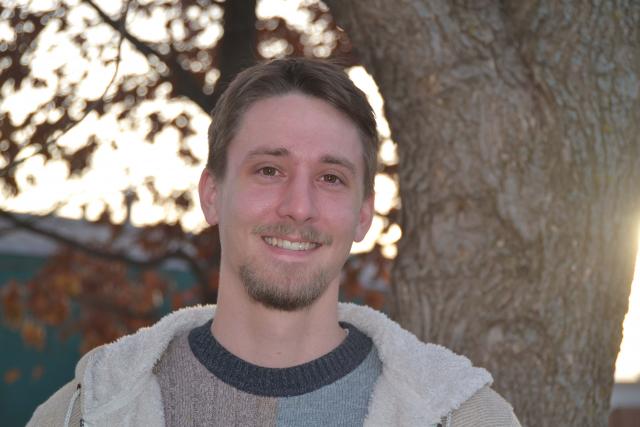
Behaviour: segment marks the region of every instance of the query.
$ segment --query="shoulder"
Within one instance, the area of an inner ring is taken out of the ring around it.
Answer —
[[[153,375],[152,369],[175,336],[205,322],[210,319],[214,310],[213,306],[201,306],[182,309],[167,315],[154,325],[139,330],[133,334],[122,337],[116,341],[96,348],[82,357],[76,368],[75,379],[61,388],[44,403],[37,408],[27,426],[62,426],[69,411],[72,422],[79,418],[80,399],[76,393],[79,382],[82,382],[83,408],[88,411],[104,404],[117,396],[128,396],[139,390],[138,387]]]
[[[75,380],[66,384],[55,393],[46,401],[37,407],[29,422],[27,423],[27,427],[43,427],[68,425],[64,423],[68,414],[71,421],[69,425],[78,425],[80,416],[79,407],[79,399],[76,399],[76,392],[78,388],[78,384]]]
[[[516,417],[510,404],[490,387],[486,386],[477,391],[473,396],[466,401],[456,410],[451,414],[449,426],[454,427],[475,426],[473,427],[494,426],[515,427],[521,425]]]

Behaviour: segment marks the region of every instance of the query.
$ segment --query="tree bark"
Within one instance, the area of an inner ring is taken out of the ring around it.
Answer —
[[[511,402],[523,425],[606,425],[616,357],[632,279],[640,215],[640,197],[636,187],[640,181],[640,42],[640,6],[634,1],[475,1],[419,0],[350,2],[326,0],[338,24],[346,29],[364,65],[375,78],[385,102],[385,112],[398,148],[403,233],[393,273],[393,316],[424,340],[439,343],[468,356],[475,364],[487,367],[495,377],[494,387]]]

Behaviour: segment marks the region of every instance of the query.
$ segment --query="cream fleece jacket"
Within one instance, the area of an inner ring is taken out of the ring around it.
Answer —
[[[520,426],[509,404],[490,388],[492,377],[486,370],[472,366],[469,360],[441,346],[424,343],[379,312],[367,307],[340,303],[339,318],[354,325],[372,339],[382,363],[382,372],[374,388],[365,423],[365,427],[398,426],[434,426],[439,423],[445,426]],[[77,365],[75,378],[37,408],[27,426],[77,426],[81,417],[84,426],[164,426],[164,413],[160,389],[152,369],[175,336],[202,324],[215,315],[215,305],[182,309],[168,315],[152,326],[95,349],[83,357]]]

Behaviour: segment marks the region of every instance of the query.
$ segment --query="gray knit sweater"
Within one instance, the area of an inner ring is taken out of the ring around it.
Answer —
[[[310,362],[297,366],[279,369],[259,367],[236,357],[221,346],[210,333],[211,320],[203,325],[179,336],[173,340],[154,370],[162,393],[166,425],[172,427],[201,425],[214,426],[363,426],[370,398],[375,383],[381,371],[381,363],[370,339],[351,324],[343,323],[342,327],[349,331],[343,342],[331,352]]]

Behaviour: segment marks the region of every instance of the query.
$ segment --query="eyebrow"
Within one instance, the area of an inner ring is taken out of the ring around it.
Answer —
[[[252,157],[260,156],[265,155],[280,157],[288,156],[291,153],[285,148],[268,148],[260,147],[249,151],[246,157],[248,159]]]
[[[328,164],[336,165],[344,167],[349,170],[350,174],[356,175],[356,167],[353,162],[343,157],[336,156],[330,155],[326,155],[321,158],[321,162]]]
[[[264,156],[264,155],[278,157],[285,157],[290,155],[290,151],[283,147],[273,148],[259,147],[252,150],[246,155],[246,159],[249,159],[253,157]],[[351,174],[356,175],[356,168],[355,164],[346,158],[341,156],[329,155],[325,155],[320,158],[322,163],[341,166],[347,169]]]

